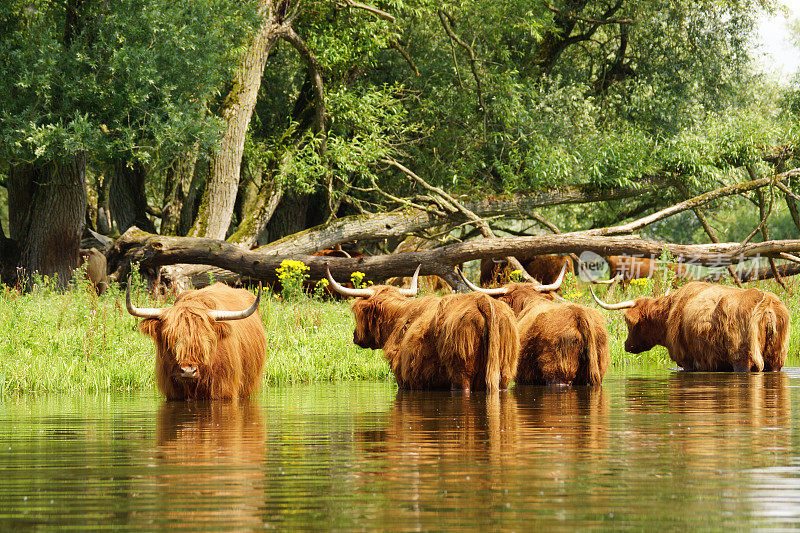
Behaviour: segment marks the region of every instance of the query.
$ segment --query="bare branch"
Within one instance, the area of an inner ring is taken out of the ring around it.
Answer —
[[[800,168],[796,168],[767,178],[755,179],[751,181],[724,187],[705,193],[627,224],[592,230],[587,230],[583,233],[601,235],[618,235],[629,234],[649,225],[683,211],[704,205],[719,198],[738,194],[766,186],[774,182],[783,181],[793,177],[800,176]]]
[[[363,10],[368,12],[392,23],[396,22],[396,18],[392,15],[375,7],[350,0],[345,0],[345,4],[350,7]]]
[[[494,238],[495,236],[487,222],[479,217],[473,212],[464,206],[450,195],[440,188],[431,185],[413,172],[401,164],[391,159],[383,159],[382,162],[394,166],[429,190],[440,196],[455,209],[475,224],[485,238]],[[508,256],[506,259],[513,269],[520,271],[521,275],[530,281],[535,281],[527,272],[523,265],[514,257]]]
[[[391,48],[397,50],[410,66],[414,72],[415,76],[419,77],[420,73],[416,65],[413,60],[404,48],[403,49],[396,40],[392,40],[389,44]]]
[[[483,97],[481,80],[477,68],[477,59],[471,46],[458,37],[452,29],[449,20],[451,17],[443,9],[439,9],[438,13],[442,26],[452,41],[456,42],[460,46],[466,51],[469,57],[471,70],[476,83],[476,90],[480,108],[482,113],[486,113],[487,109]]]
[[[698,220],[701,224],[709,238],[714,243],[720,243],[704,214],[699,207],[693,207],[693,210]],[[742,284],[737,274],[732,266],[728,264],[727,269],[732,278],[736,282],[737,286],[742,287]],[[676,185],[685,198],[689,199],[690,193],[684,184],[678,181]]]

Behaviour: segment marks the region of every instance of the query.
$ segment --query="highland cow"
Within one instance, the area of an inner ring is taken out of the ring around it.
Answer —
[[[363,348],[382,349],[400,387],[406,389],[435,389],[460,388],[464,390],[486,389],[493,391],[506,388],[516,374],[518,351],[518,340],[514,315],[509,307],[481,294],[455,294],[442,297],[432,296],[415,299],[406,298],[417,293],[418,268],[409,290],[386,286],[377,286],[366,289],[349,289],[338,284],[328,272],[328,278],[332,288],[345,296],[359,298],[350,306],[355,318],[354,343]]]
[[[106,256],[94,247],[89,249],[83,249],[79,250],[79,266],[86,264],[86,276],[97,293],[103,295],[107,287],[107,263]]]
[[[173,306],[165,309],[136,307],[131,303],[129,282],[126,297],[128,312],[143,319],[139,330],[153,338],[156,344],[156,374],[159,388],[168,400],[197,399],[230,399],[247,397],[258,389],[262,369],[265,361],[266,335],[257,312],[261,296],[261,287],[257,297],[243,289],[234,289],[220,283],[201,289],[185,291],[179,295]]]
[[[656,298],[643,297],[615,304],[602,302],[592,293],[599,305],[608,310],[624,310],[624,317],[629,330],[624,349],[631,353],[641,353],[659,345],[666,347],[672,360],[686,370],[709,371],[746,371],[780,370],[785,363],[788,349],[790,317],[787,308],[773,293],[756,289],[742,289],[701,282],[690,282],[675,292]]]
[[[520,353],[516,380],[516,384],[600,384],[610,361],[608,335],[602,314],[595,310],[576,304],[557,300],[550,292],[559,288],[566,269],[562,267],[561,274],[554,284],[540,286],[530,283],[513,283],[500,288],[486,289],[474,285],[462,275],[463,281],[472,289],[497,298],[511,307],[517,317],[517,324],[520,340]]]

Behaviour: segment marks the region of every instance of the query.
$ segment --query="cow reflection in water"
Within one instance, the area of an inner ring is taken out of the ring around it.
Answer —
[[[598,462],[590,457],[608,447],[609,397],[602,387],[558,388],[533,386],[516,388],[513,394],[464,396],[399,390],[384,430],[360,432],[359,440],[369,459],[376,461],[371,476],[364,480],[365,492],[375,482],[389,485],[387,491],[394,495],[385,513],[393,516],[401,528],[412,527],[406,520],[418,520],[421,525],[433,516],[442,519],[437,510],[449,500],[441,500],[443,494],[457,498],[459,508],[457,516],[466,523],[484,523],[496,513],[498,517],[525,495],[518,493],[520,486],[541,486],[556,480],[576,480],[599,472]],[[542,507],[552,504],[543,499]]]
[[[784,372],[756,373],[751,374],[675,372],[665,382],[649,380],[630,381],[626,391],[627,407],[634,417],[643,416],[649,420],[658,421],[659,425],[633,423],[633,427],[652,428],[652,431],[639,430],[630,434],[636,448],[648,449],[647,453],[674,458],[673,464],[681,464],[713,479],[719,470],[756,468],[774,464],[775,457],[774,450],[791,448],[791,406],[789,378]]]
[[[265,506],[265,484],[263,462],[266,439],[266,427],[260,408],[249,399],[237,402],[165,402],[158,412],[156,431],[157,443],[156,459],[160,473],[158,479],[165,494],[160,499],[168,509],[165,514],[182,522],[189,518],[193,529],[218,528],[243,530],[263,527],[261,514]]]

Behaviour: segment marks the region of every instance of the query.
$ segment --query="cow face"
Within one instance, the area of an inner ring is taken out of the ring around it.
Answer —
[[[628,330],[628,336],[624,345],[626,351],[635,354],[641,353],[652,349],[655,345],[663,343],[661,327],[651,314],[651,309],[655,300],[651,298],[639,298],[633,307],[625,310],[623,314]]]
[[[197,306],[177,305],[164,311],[162,317],[143,320],[139,330],[153,338],[157,345],[158,355],[161,364],[168,368],[168,374],[174,379],[180,381],[195,381],[203,378],[208,372],[212,364],[213,355],[216,351],[218,342],[230,334],[230,324],[216,321],[210,316],[207,309]]]
[[[383,344],[380,333],[380,315],[378,302],[370,298],[365,299],[361,298],[354,301],[351,305],[351,309],[356,323],[353,336],[353,341],[358,347],[369,349],[377,349],[382,348]]]

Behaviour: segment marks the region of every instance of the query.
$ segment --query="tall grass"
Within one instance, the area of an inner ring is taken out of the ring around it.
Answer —
[[[24,392],[69,392],[151,390],[155,394],[153,341],[137,331],[138,320],[125,311],[124,293],[113,284],[103,296],[95,296],[84,280],[76,279],[72,290],[61,292],[53,290],[47,280],[39,280],[29,294],[0,286],[0,395]],[[269,338],[264,381],[269,384],[299,382],[349,380],[391,380],[392,376],[380,352],[360,349],[352,343],[353,321],[347,303],[304,298],[283,299],[266,291],[259,312]],[[623,371],[632,367],[659,370],[676,366],[662,347],[637,355],[625,353],[623,346],[627,333],[621,313],[604,311],[611,339],[612,371]],[[775,292],[789,307],[793,320],[788,364],[797,365],[800,348],[800,283],[792,278],[786,278],[792,292],[785,291],[774,282],[759,282],[757,286]],[[613,301],[663,292],[660,282],[649,280],[631,284],[624,293],[617,289],[615,294],[605,295],[605,288],[596,289],[599,295]],[[566,283],[564,293],[571,300],[594,307],[587,287],[571,278]],[[169,306],[173,301],[151,297],[138,280],[134,280],[133,293],[138,306]]]

